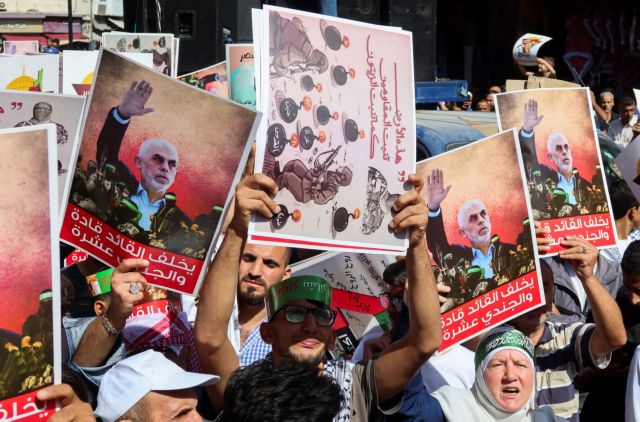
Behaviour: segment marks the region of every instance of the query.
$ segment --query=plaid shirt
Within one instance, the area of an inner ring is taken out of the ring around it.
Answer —
[[[272,350],[271,346],[263,341],[260,334],[259,326],[258,324],[250,333],[245,342],[241,347],[238,356],[241,367],[247,366],[256,361],[264,359]],[[266,317],[263,322],[267,321]]]

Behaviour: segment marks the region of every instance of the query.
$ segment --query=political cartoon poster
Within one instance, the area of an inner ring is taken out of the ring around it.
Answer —
[[[109,50],[102,50],[82,126],[80,140],[72,156],[73,179],[65,191],[66,204],[60,236],[61,240],[85,251],[95,258],[115,268],[125,258],[135,257],[147,259],[150,263],[144,274],[150,284],[188,294],[196,293],[212,254],[224,207],[230,199],[251,149],[247,141],[259,119],[256,112],[158,73]]]
[[[52,124],[0,130],[0,171],[3,178],[2,193],[3,205],[0,209],[0,253],[4,257],[0,266],[0,308],[0,367],[0,421],[22,421],[45,420],[55,412],[55,402],[38,402],[35,397],[38,390],[52,384],[61,382],[60,327],[59,257],[57,235],[56,127]],[[15,240],[20,239],[18,248]]]
[[[34,40],[20,40],[18,41],[3,41],[3,48],[4,54],[14,55],[18,55],[35,54],[39,53],[39,45],[38,41]]]
[[[230,93],[230,98],[239,103],[255,109],[256,107],[256,95],[255,66],[254,53],[253,44],[226,44],[226,52],[227,74],[229,75]]]
[[[429,209],[429,223],[427,229],[427,243],[433,258],[433,269],[437,283],[451,288],[442,306],[443,340],[442,351],[545,303],[540,274],[537,268],[537,252],[532,216],[529,210],[524,169],[520,163],[515,130],[509,130],[421,162],[417,166],[417,172],[425,178],[424,196]]]
[[[400,310],[393,307],[397,301],[390,297],[387,286],[382,277],[384,269],[396,259],[383,255],[334,252],[327,252],[292,265],[292,275],[315,275],[325,279],[332,285],[332,308],[338,313],[333,327],[336,333],[336,345],[334,351],[337,355],[352,354],[363,336],[373,332],[388,332],[391,327],[390,315],[397,316]]]
[[[59,55],[53,54],[39,54],[37,55],[0,55],[0,89],[58,93],[59,91]]]
[[[405,251],[407,244],[407,233],[395,233],[387,226],[392,218],[391,207],[397,197],[409,188],[404,182],[415,167],[415,114],[411,33],[394,28],[388,28],[274,7],[265,7],[262,14],[263,32],[260,63],[262,103],[259,109],[266,113],[265,128],[257,138],[256,170],[272,178],[280,189],[275,198],[282,211],[268,221],[257,216],[250,228],[250,238],[253,243],[284,244],[297,247],[384,253]]]
[[[65,50],[62,55],[63,68],[62,91],[63,94],[87,96],[89,92],[93,78],[98,59],[99,51],[83,51]],[[125,56],[149,68],[153,67],[153,53],[134,53],[121,53]]]
[[[226,62],[224,61],[187,74],[179,76],[178,79],[191,85],[224,98],[229,98],[229,87]]]
[[[543,45],[552,39],[547,36],[529,33],[527,33],[520,37],[513,46],[512,55],[516,62],[524,66],[537,66],[537,56],[538,52]]]
[[[122,53],[129,53],[133,52],[144,53],[152,53],[153,57],[153,69],[157,72],[176,77],[175,70],[177,66],[174,62],[174,34],[136,33],[112,32],[104,32],[102,35],[102,48]]]
[[[614,220],[610,210],[607,188],[596,133],[591,115],[592,106],[588,88],[556,88],[510,92],[496,95],[495,105],[500,129],[516,128],[525,168],[534,221],[539,221],[544,229],[550,231],[545,236],[554,240],[551,250],[546,255],[556,254],[563,248],[559,242],[567,236],[579,236],[600,248],[617,245]]]
[[[84,105],[84,97],[29,92],[6,91],[0,90],[0,118],[0,128],[21,127],[52,123],[56,126],[57,155],[58,193],[58,206],[62,205],[63,190],[69,173],[69,165],[72,151],[80,124]]]

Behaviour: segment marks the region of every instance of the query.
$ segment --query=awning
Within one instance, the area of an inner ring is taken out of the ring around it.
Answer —
[[[2,38],[7,41],[33,40],[37,40],[40,45],[47,45],[47,40],[55,38],[59,39],[61,44],[65,44],[68,43],[68,38],[69,38],[67,33],[44,33],[42,34],[2,34]],[[82,34],[73,33],[73,38],[74,42],[76,41],[89,42],[88,38]]]

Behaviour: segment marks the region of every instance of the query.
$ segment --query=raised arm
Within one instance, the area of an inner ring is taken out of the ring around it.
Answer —
[[[143,300],[147,285],[146,280],[140,272],[148,266],[148,261],[140,259],[125,259],[114,271],[111,278],[111,302],[108,308],[102,315],[98,315],[87,327],[78,346],[72,358],[72,362],[79,367],[89,368],[102,366],[109,356],[116,342],[120,340],[119,332],[123,329],[127,319],[131,315],[135,303]],[[131,293],[130,288],[133,283],[139,284],[139,293]]]
[[[559,252],[560,258],[569,260],[573,266],[586,292],[587,300],[591,308],[596,328],[591,339],[591,351],[597,357],[605,356],[626,344],[626,333],[620,309],[611,294],[604,288],[596,277],[594,271],[598,256],[598,249],[588,242],[576,236],[568,236],[566,240],[561,240],[561,245],[568,248]]]
[[[435,279],[432,272],[427,250],[425,236],[428,220],[426,203],[422,197],[423,179],[416,175],[410,175],[409,180],[416,189],[403,194],[392,207],[397,213],[389,225],[395,231],[410,230],[409,248],[406,257],[408,280],[408,301],[410,324],[408,333],[387,352],[376,361],[376,382],[379,401],[385,401],[400,393],[415,375],[420,367],[440,346],[442,339],[440,309]]]
[[[220,382],[207,387],[207,392],[214,407],[218,410],[222,409],[224,389],[230,376],[239,366],[238,357],[227,335],[227,328],[232,314],[239,274],[239,263],[247,236],[248,227],[252,213],[256,212],[268,218],[278,211],[278,206],[271,198],[278,190],[273,180],[262,174],[246,177],[236,188],[234,216],[226,232],[224,240],[209,269],[199,295],[199,302],[195,325],[195,341],[198,354],[203,371],[220,376]]]

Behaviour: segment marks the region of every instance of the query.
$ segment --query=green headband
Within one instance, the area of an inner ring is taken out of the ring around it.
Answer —
[[[331,306],[331,285],[323,278],[316,276],[304,275],[306,276],[295,276],[284,280],[269,289],[267,296],[267,313],[270,320],[280,309],[290,301],[299,300],[310,300],[319,302],[329,307]]]
[[[493,333],[489,333],[476,349],[474,361],[476,370],[477,370],[485,358],[493,351],[499,349],[515,349],[523,351],[534,361],[534,348],[530,339],[519,331],[511,329],[512,330],[507,330],[501,329],[500,331]]]
[[[48,299],[52,299],[53,298],[53,294],[52,291],[46,291],[39,294],[39,300],[40,302]]]

